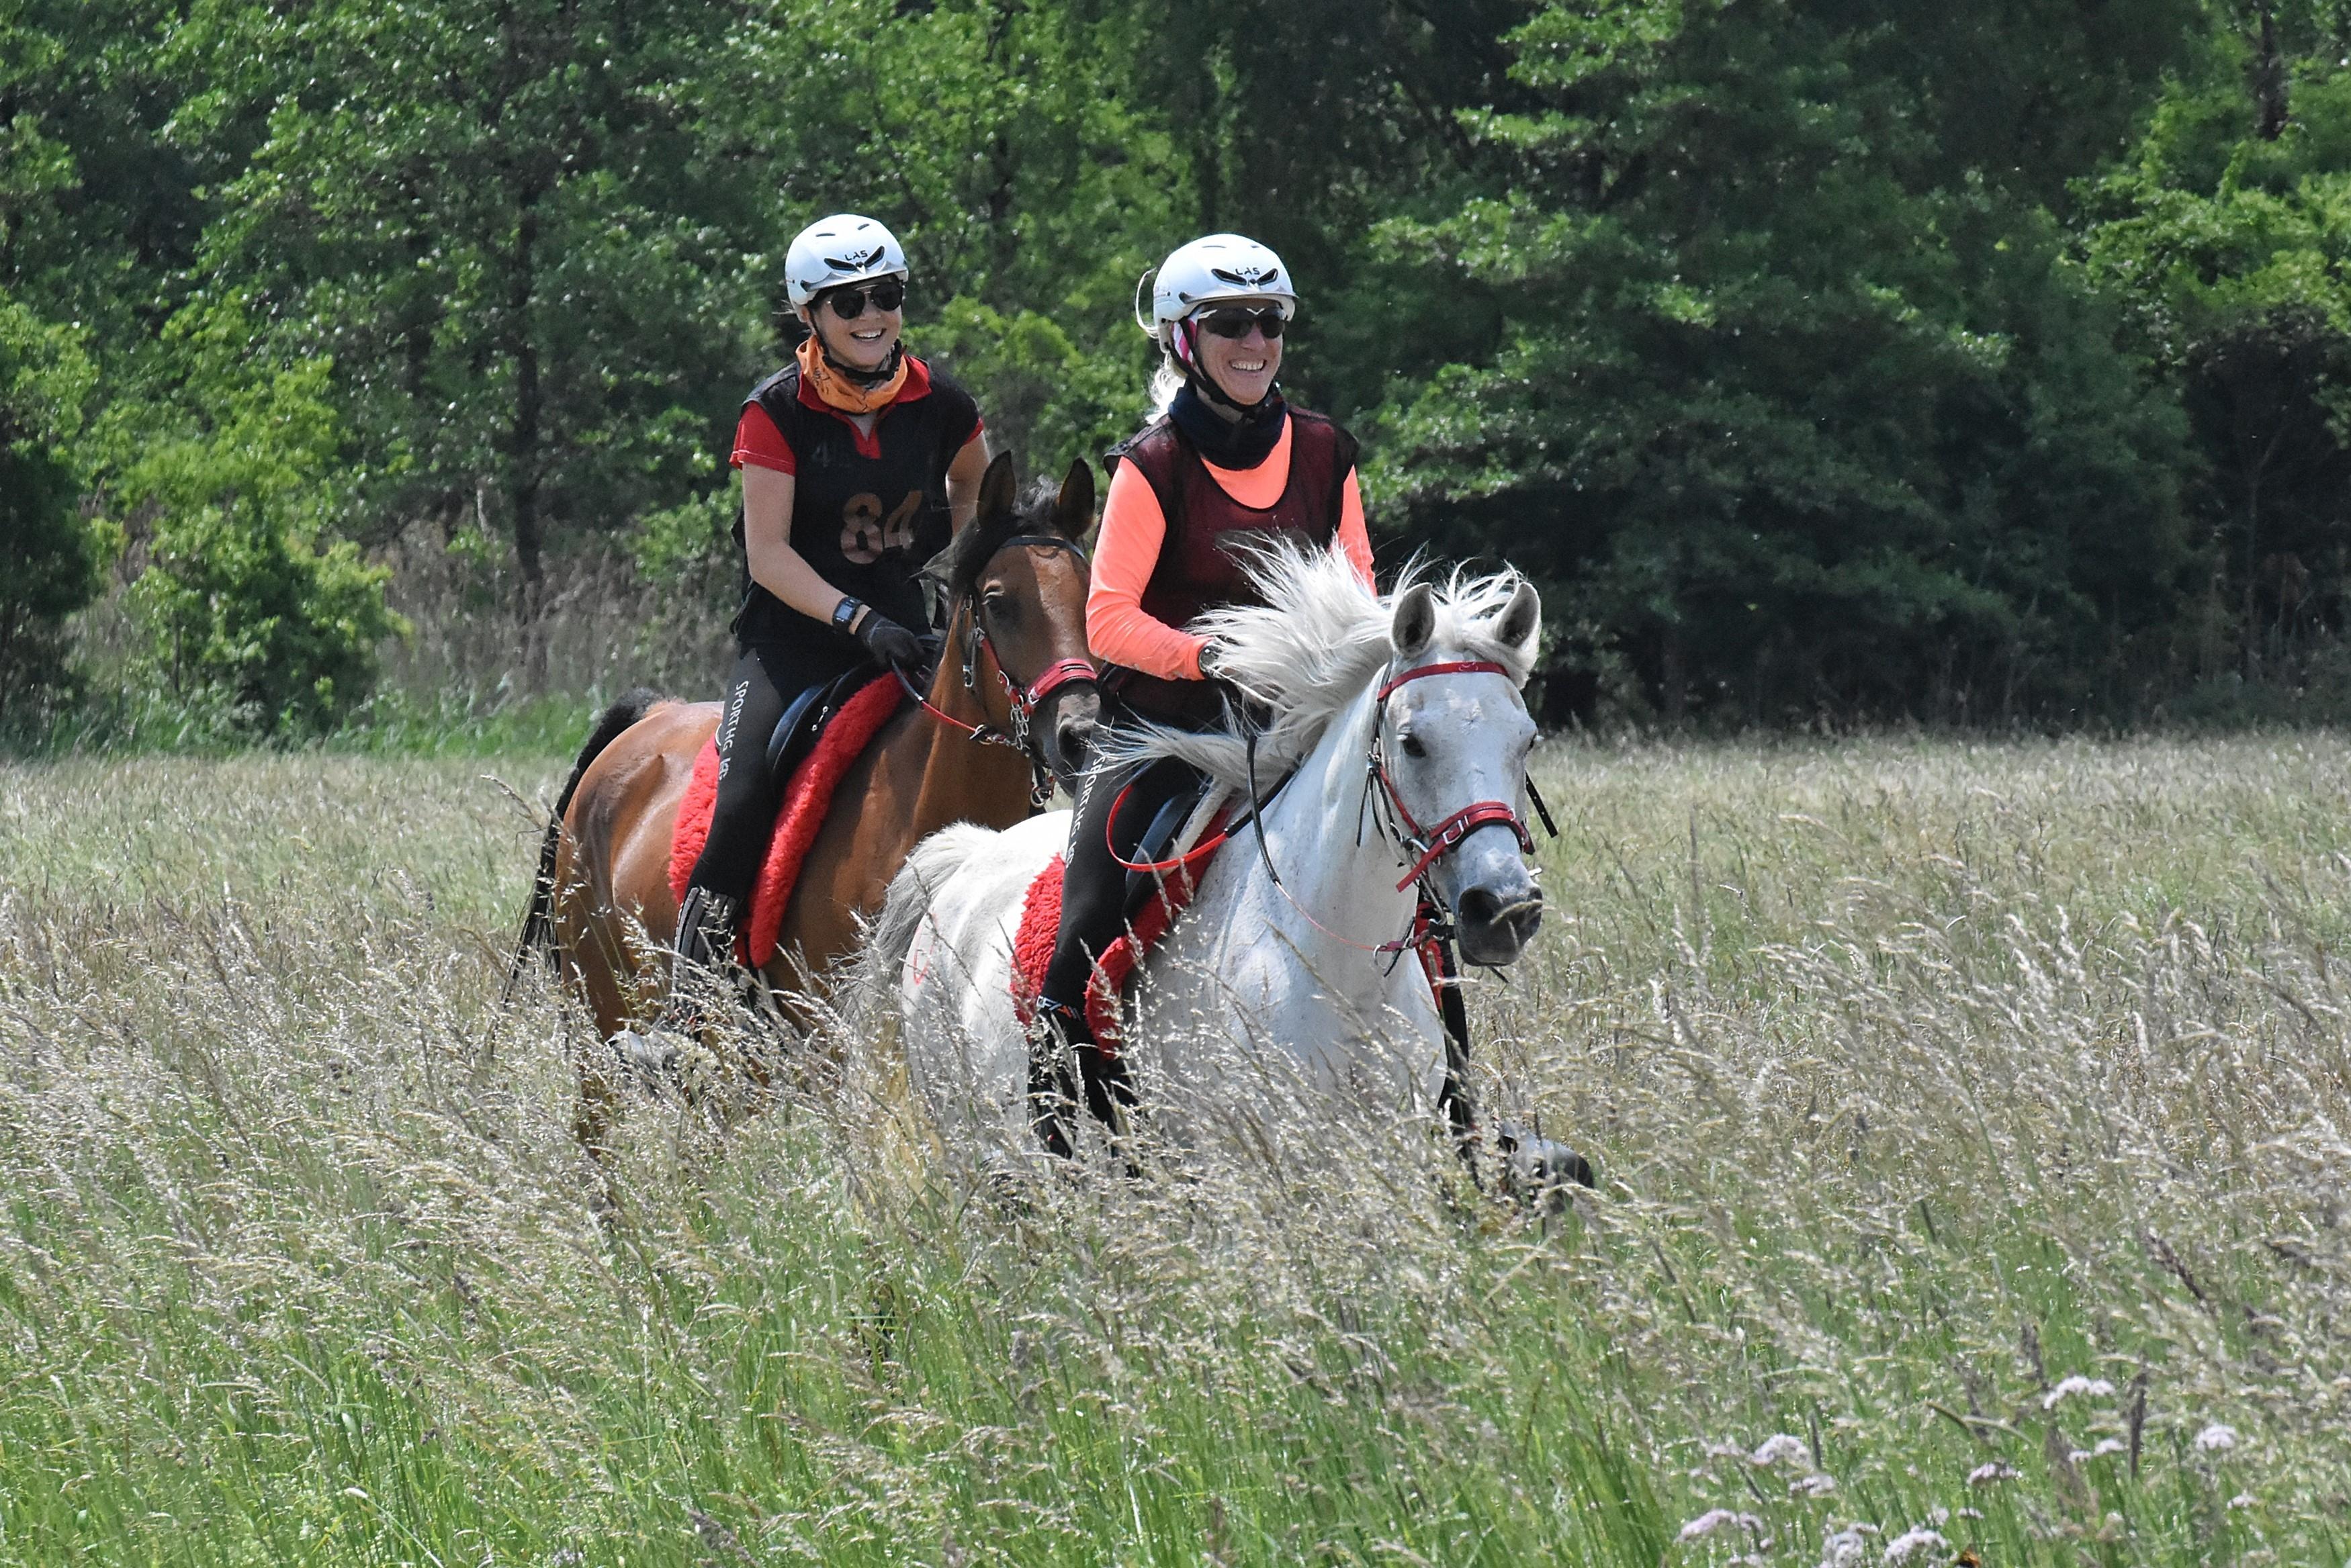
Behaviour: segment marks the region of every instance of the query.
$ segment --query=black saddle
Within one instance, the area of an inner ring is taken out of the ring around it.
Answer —
[[[826,726],[853,695],[878,676],[887,672],[887,667],[869,659],[833,680],[807,689],[791,701],[771,733],[765,751],[770,778],[780,787],[813,748]],[[909,672],[909,679],[918,690],[927,686],[944,642],[935,634],[923,639],[925,655],[924,669]]]
[[[1207,795],[1210,783],[1205,774],[1195,774],[1192,783],[1164,804],[1152,819],[1130,858],[1138,865],[1157,864],[1170,857],[1179,833]],[[1134,923],[1162,883],[1161,874],[1144,870],[1131,870],[1126,873],[1125,912],[1127,922]]]

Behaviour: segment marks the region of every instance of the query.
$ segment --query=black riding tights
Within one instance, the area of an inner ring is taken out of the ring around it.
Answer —
[[[1043,1000],[1082,1009],[1085,984],[1096,958],[1125,930],[1128,873],[1114,857],[1135,860],[1137,846],[1162,806],[1176,795],[1198,789],[1199,774],[1187,764],[1170,758],[1113,772],[1086,774],[1073,815],[1056,948],[1040,986]]]
[[[771,777],[767,758],[769,739],[790,702],[817,679],[831,680],[839,670],[810,671],[804,661],[776,647],[756,644],[742,648],[727,686],[716,741],[720,771],[710,832],[688,883],[738,902],[749,895],[773,829],[782,783]]]

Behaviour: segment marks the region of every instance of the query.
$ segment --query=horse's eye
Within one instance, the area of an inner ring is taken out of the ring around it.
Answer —
[[[1416,759],[1426,758],[1426,748],[1423,742],[1415,734],[1407,733],[1401,739],[1401,748],[1406,756]]]

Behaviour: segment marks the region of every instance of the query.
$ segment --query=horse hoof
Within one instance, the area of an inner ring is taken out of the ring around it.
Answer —
[[[1513,1196],[1552,1212],[1564,1207],[1569,1184],[1593,1189],[1596,1186],[1594,1171],[1587,1158],[1562,1143],[1529,1133],[1518,1125],[1505,1122],[1497,1128],[1497,1147],[1504,1159],[1504,1182]]]
[[[680,1057],[681,1038],[674,1033],[656,1028],[643,1031],[627,1026],[613,1033],[607,1044],[622,1064],[650,1084],[669,1083],[674,1075]]]

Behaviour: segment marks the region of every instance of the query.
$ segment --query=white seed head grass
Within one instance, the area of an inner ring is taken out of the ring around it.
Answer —
[[[12,1475],[0,1563],[165,1554],[185,1562],[592,1559],[626,1539],[631,1561],[689,1561],[705,1516],[756,1560],[908,1561],[1099,1561],[1154,1534],[1383,1553],[1654,1564],[1685,1522],[1722,1508],[1842,1563],[1880,1556],[1843,1506],[1905,1521],[1971,1499],[1943,1528],[1987,1561],[2050,1561],[2126,1500],[2135,1561],[2207,1561],[2240,1488],[2281,1561],[2318,1556],[2351,1472],[2350,1079],[2342,947],[2351,933],[2351,750],[2312,735],[2216,741],[1546,748],[1536,768],[1564,836],[1543,848],[1546,926],[1522,965],[1470,981],[1479,1100],[1596,1157],[1604,1189],[1545,1229],[1467,1192],[1424,1119],[1355,1108],[1308,1134],[1273,1116],[1254,1160],[1208,1157],[1134,1180],[1019,1159],[988,1174],[950,1168],[866,1042],[834,1033],[797,1055],[749,1030],[721,1039],[704,1096],[635,1096],[600,1171],[570,1141],[577,1015],[540,987],[502,1018],[493,1005],[533,853],[528,825],[480,774],[544,794],[566,759],[443,763],[293,755],[0,768],[0,1438]],[[1843,1492],[1782,1496],[1711,1434],[1802,1435]],[[727,1082],[745,1059],[778,1070],[758,1094]]]

